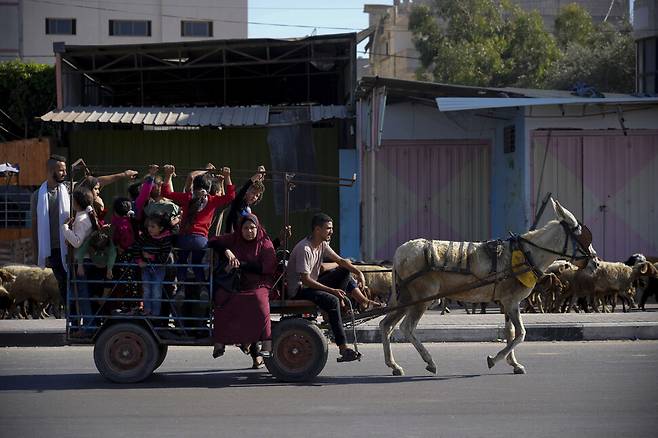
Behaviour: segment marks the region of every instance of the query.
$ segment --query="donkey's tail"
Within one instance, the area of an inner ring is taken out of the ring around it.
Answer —
[[[387,306],[389,307],[394,305],[398,302],[400,290],[400,279],[397,273],[396,269],[397,261],[397,257],[394,256],[393,260],[391,276],[391,289],[390,294],[387,301]]]

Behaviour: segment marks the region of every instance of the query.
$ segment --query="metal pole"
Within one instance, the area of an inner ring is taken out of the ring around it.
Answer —
[[[285,255],[288,250],[288,235],[287,231],[289,224],[290,193],[294,186],[291,182],[291,179],[295,176],[293,174],[286,173],[283,178],[284,194],[284,230],[283,237],[284,259],[284,266],[288,267],[285,261]],[[285,301],[286,295],[286,287],[288,282],[287,273],[287,269],[286,269],[284,273],[285,279],[286,281],[282,283],[281,304]]]

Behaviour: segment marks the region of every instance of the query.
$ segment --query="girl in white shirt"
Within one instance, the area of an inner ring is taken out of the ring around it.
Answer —
[[[75,248],[79,248],[94,230],[98,230],[98,225],[95,213],[92,206],[94,198],[92,193],[88,188],[78,187],[72,192],[72,200],[73,208],[76,212],[76,216],[62,225],[62,230],[65,240]],[[88,325],[93,321],[88,317],[92,314],[87,281],[83,264],[78,264],[75,278],[77,281],[72,285],[77,288],[77,308],[74,301],[68,304],[69,316],[74,315],[71,319],[73,327],[80,327],[80,317],[82,320],[81,327]],[[74,335],[85,335],[84,331],[71,334]]]

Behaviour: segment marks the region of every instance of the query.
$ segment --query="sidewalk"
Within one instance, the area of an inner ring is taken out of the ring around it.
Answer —
[[[658,340],[658,305],[650,305],[647,312],[634,311],[629,313],[599,314],[592,313],[544,314],[522,314],[527,332],[526,341],[583,341],[606,340]],[[453,309],[451,314],[442,315],[437,311],[428,311],[421,320],[416,331],[417,337],[424,342],[486,342],[499,341],[504,338],[504,316],[495,309],[490,310],[487,314],[465,314],[464,309]],[[59,346],[66,345],[64,320],[46,319],[44,320],[0,320],[0,347],[15,346]],[[381,341],[377,319],[356,327],[359,342],[372,343]],[[407,342],[397,328],[392,337],[395,342]]]

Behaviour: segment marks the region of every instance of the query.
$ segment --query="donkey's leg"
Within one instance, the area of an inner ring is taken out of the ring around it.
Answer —
[[[520,313],[519,302],[515,302],[510,305],[505,305],[510,320],[514,327],[515,334],[512,341],[507,343],[506,347],[497,353],[495,357],[489,356],[487,358],[487,362],[490,369],[499,361],[506,357],[508,354],[513,353],[514,348],[524,341],[526,331],[522,322]],[[525,374],[525,368],[517,362],[513,354],[509,359],[510,365],[514,366],[514,372],[517,374]]]
[[[406,309],[395,311],[386,315],[379,324],[383,347],[384,358],[386,365],[393,370],[393,375],[404,376],[404,371],[395,361],[393,357],[390,345],[390,337],[397,323],[402,319],[405,314]]]
[[[521,374],[525,373],[524,367],[518,363],[516,359],[514,350],[512,349],[506,357],[506,362],[514,368],[514,374]],[[510,318],[506,314],[506,333],[507,345],[510,346],[515,338],[515,327],[513,323]]]
[[[431,355],[415,335],[414,331],[420,319],[426,310],[426,304],[422,304],[409,309],[404,320],[399,327],[409,342],[411,342],[427,365],[426,369],[431,373],[436,374],[436,365],[433,360]]]

